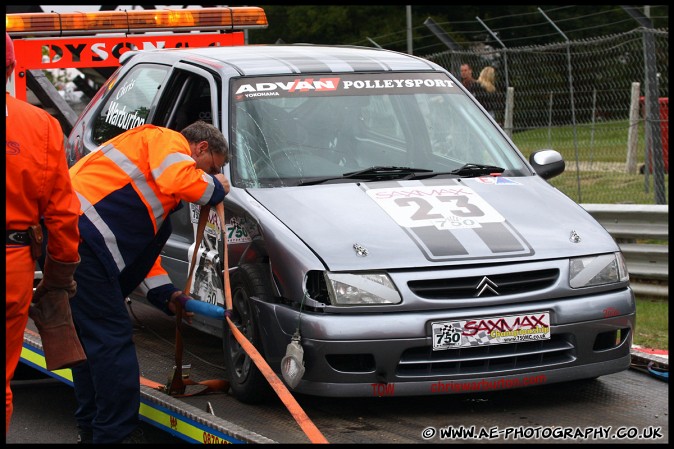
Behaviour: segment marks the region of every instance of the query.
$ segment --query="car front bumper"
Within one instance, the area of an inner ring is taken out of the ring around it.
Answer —
[[[294,391],[321,396],[341,396],[360,397],[389,395],[406,396],[459,393],[516,388],[596,377],[626,370],[630,364],[630,351],[635,320],[634,298],[631,290],[625,289],[588,297],[571,298],[460,311],[426,311],[415,313],[349,314],[339,315],[302,312],[284,306],[256,301],[261,327],[266,335],[265,355],[270,365],[277,370],[292,335],[299,325],[306,369],[304,377]],[[551,323],[550,340],[437,351],[432,350],[430,323],[469,317],[490,317],[539,311],[550,311]],[[627,314],[597,318],[597,310],[628,310]]]

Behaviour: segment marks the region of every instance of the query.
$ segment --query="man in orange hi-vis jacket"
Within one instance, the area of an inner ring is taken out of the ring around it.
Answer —
[[[10,383],[19,361],[29,313],[36,323],[41,336],[48,369],[60,369],[82,361],[84,355],[73,326],[68,298],[74,294],[76,287],[73,276],[79,261],[78,248],[79,239],[78,220],[80,204],[72,189],[64,149],[64,136],[59,122],[43,110],[13,97],[6,91],[6,433],[8,432],[13,409],[12,393]],[[33,295],[33,284],[36,262],[42,248],[40,219],[51,237],[48,241],[46,259],[42,280]],[[16,64],[12,40],[6,32],[6,81],[8,82]]]
[[[71,302],[74,321],[87,356],[87,362],[72,369],[75,394],[78,402],[76,417],[79,430],[78,440],[83,443],[130,443],[142,441],[142,434],[138,431],[140,398],[139,366],[132,336],[132,325],[124,299],[138,287],[151,303],[168,314],[175,313],[175,300],[186,300],[184,293],[175,287],[161,266],[159,255],[171,232],[170,214],[181,206],[181,200],[201,205],[221,203],[229,189],[229,183],[221,172],[229,157],[226,140],[218,129],[202,121],[196,121],[179,132],[148,124],[128,130],[106,142],[76,163],[70,170],[72,183],[81,204],[79,227],[81,235],[80,253],[81,263],[76,273],[78,292]]]

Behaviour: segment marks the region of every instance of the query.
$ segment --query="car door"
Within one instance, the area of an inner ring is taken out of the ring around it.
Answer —
[[[201,68],[183,63],[176,63],[162,90],[162,95],[158,102],[154,116],[155,124],[179,131],[195,121],[201,120],[220,128],[221,119],[218,113],[220,101],[221,83],[209,72]],[[224,301],[222,277],[221,255],[223,250],[222,233],[215,211],[211,209],[203,240],[198,250],[193,278],[191,284],[191,296],[206,303],[223,305]],[[196,225],[199,219],[199,206],[181,201],[181,207],[171,215],[173,232],[162,251],[162,264],[176,287],[183,289],[186,283],[195,243]],[[220,336],[222,332],[222,322],[197,315],[192,321],[193,326],[212,334]]]

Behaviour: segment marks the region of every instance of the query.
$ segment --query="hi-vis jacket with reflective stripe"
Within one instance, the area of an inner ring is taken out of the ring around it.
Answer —
[[[161,266],[159,255],[171,232],[169,214],[178,208],[181,200],[202,205],[206,204],[215,205],[224,199],[224,188],[217,180],[196,167],[188,142],[180,132],[151,125],[144,125],[125,132],[106,142],[72,166],[70,172],[73,187],[81,203],[81,213],[79,223],[81,237],[99,256],[111,275],[119,277],[124,297],[139,285],[152,303],[166,311],[165,303],[176,289]]]

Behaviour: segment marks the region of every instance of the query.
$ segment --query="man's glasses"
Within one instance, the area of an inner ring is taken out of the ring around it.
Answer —
[[[220,169],[215,163],[213,154],[211,150],[209,150],[209,152],[211,156],[211,167],[209,170],[209,174],[214,175],[220,173]]]

